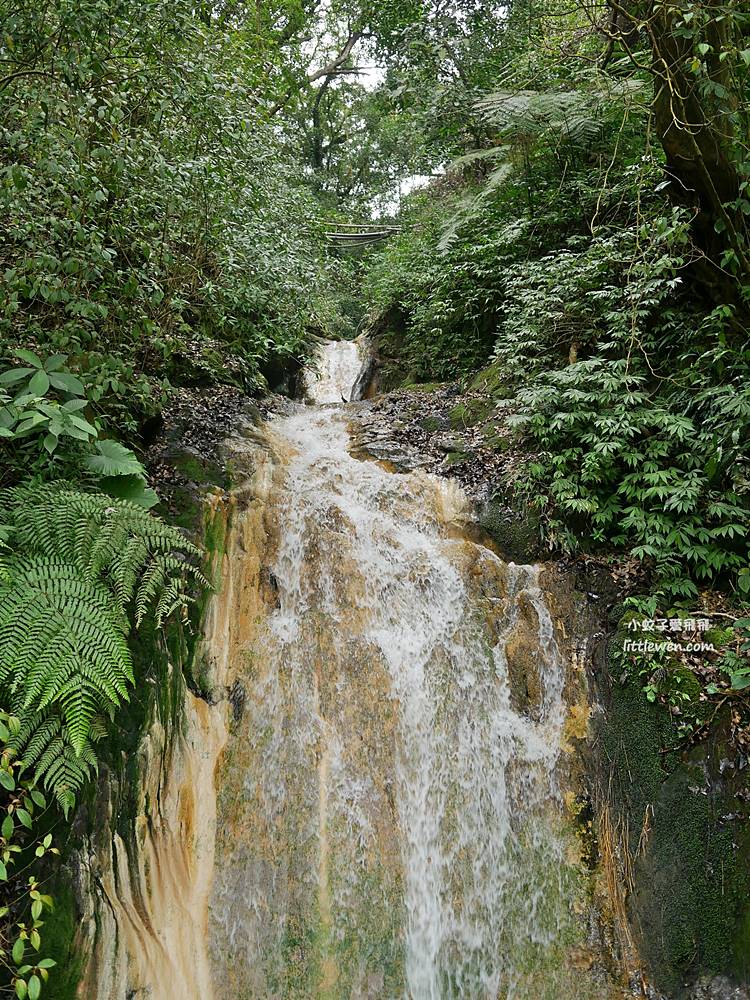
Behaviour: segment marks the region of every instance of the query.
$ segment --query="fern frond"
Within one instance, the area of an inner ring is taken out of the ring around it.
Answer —
[[[54,710],[48,709],[28,716],[23,722],[18,732],[11,737],[9,748],[18,757],[22,769],[34,769],[34,780],[53,793],[66,815],[83,787],[98,769],[98,763],[92,743],[102,736],[102,724],[98,716],[92,720],[89,738],[79,752],[72,746],[67,729],[61,716]]]
[[[0,559],[0,692],[22,721],[13,748],[67,810],[97,764],[93,745],[105,732],[104,717],[113,718],[135,681],[127,639],[131,613],[137,626],[152,609],[158,628],[166,617],[189,602],[189,585],[210,586],[198,567],[200,551],[179,532],[135,504],[98,494],[80,492],[63,483],[39,485],[28,484],[0,491],[0,522],[7,525],[15,546]]]

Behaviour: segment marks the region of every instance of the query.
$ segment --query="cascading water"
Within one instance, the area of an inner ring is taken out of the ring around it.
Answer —
[[[345,402],[349,400],[351,391],[361,367],[360,351],[357,343],[350,341],[328,342],[318,353],[315,369],[304,371],[304,379],[307,395],[318,404]]]
[[[218,814],[214,880],[208,923],[215,995],[236,998],[319,998],[389,1000],[556,1000],[606,995],[566,960],[577,936],[571,909],[576,882],[556,776],[563,737],[565,668],[536,567],[503,563],[491,550],[468,539],[469,504],[455,484],[421,473],[398,475],[350,455],[345,407],[321,405],[339,400],[356,376],[351,345],[336,344],[324,351],[322,377],[307,384],[317,404],[271,422],[266,430],[284,473],[265,504],[265,524],[274,549],[267,585],[271,609],[258,625],[238,678],[244,710],[232,729],[218,775]]]

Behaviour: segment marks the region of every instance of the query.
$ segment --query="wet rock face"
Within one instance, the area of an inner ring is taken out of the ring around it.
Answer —
[[[704,980],[698,984],[690,995],[690,1000],[750,1000],[750,990],[732,983],[729,979],[723,976],[717,976],[710,979]]]
[[[393,471],[406,472],[421,469],[457,481],[477,505],[480,525],[498,547],[504,558],[521,564],[546,558],[541,546],[538,520],[527,503],[519,504],[514,498],[513,483],[521,464],[519,456],[513,449],[507,423],[507,401],[490,399],[478,392],[462,392],[456,384],[397,390],[350,408],[354,455],[360,459],[373,458]]]
[[[539,669],[539,623],[537,613],[527,598],[519,599],[519,612],[506,646],[506,653],[511,703],[516,711],[534,716],[539,711],[543,692]]]
[[[508,458],[501,455],[495,446],[502,436],[493,410],[490,442],[490,413],[484,413],[484,421],[473,422],[474,411],[461,400],[473,401],[475,394],[464,394],[456,383],[397,390],[366,401],[351,409],[351,423],[355,439],[362,452],[387,460],[386,449],[396,454],[398,462],[403,454],[409,455],[399,472],[421,467],[435,473],[458,479],[465,490],[474,499],[489,496],[495,488],[500,488]],[[456,418],[457,408],[467,420]],[[370,452],[370,442],[380,453]]]
[[[373,459],[384,464],[395,472],[409,472],[419,468],[427,468],[432,461],[417,447],[401,441],[395,436],[390,421],[374,413],[363,420],[357,421],[352,438],[351,453],[354,457],[364,460]]]

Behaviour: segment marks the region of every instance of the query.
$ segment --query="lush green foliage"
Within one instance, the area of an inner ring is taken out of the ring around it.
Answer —
[[[35,769],[35,781],[43,781],[67,811],[97,761],[93,745],[102,734],[102,719],[112,719],[134,681],[127,637],[132,618],[137,627],[152,608],[158,627],[169,614],[187,605],[189,580],[207,584],[194,563],[199,551],[178,532],[137,506],[98,494],[83,493],[60,482],[44,486],[19,486],[0,494],[0,518],[4,525],[6,551],[0,557],[0,691],[21,723],[9,741],[24,766]]]
[[[31,474],[46,479],[64,477],[90,481],[101,491],[148,508],[159,502],[155,492],[148,487],[145,469],[132,451],[115,440],[98,438],[103,421],[95,413],[95,389],[88,378],[83,381],[69,372],[65,365],[66,356],[58,354],[43,360],[31,351],[17,349],[15,354],[30,367],[11,367],[0,374],[0,384],[7,388],[0,398],[0,434],[7,456],[2,478],[10,482]]]
[[[16,759],[11,743],[20,726],[20,720],[6,712],[0,711],[0,850],[0,961],[19,1000],[37,1000],[56,962],[40,954],[44,912],[53,906],[52,898],[41,891],[36,876],[28,874],[29,867],[39,858],[60,853],[53,843],[52,833],[38,833],[48,807],[45,798],[32,779],[23,774],[23,765]]]
[[[311,200],[285,161],[273,131],[263,121],[253,93],[254,74],[233,33],[204,23],[190,3],[87,2],[13,6],[4,11],[1,50],[6,74],[0,84],[0,204],[5,232],[0,258],[4,279],[0,296],[0,341],[66,353],[76,374],[88,373],[101,392],[101,405],[123,433],[158,406],[166,379],[198,379],[208,374],[249,387],[259,385],[271,359],[303,355],[306,327],[327,324],[320,290],[326,271],[318,253]]]
[[[654,113],[647,72],[621,59],[614,74],[589,68],[599,42],[570,13],[567,28],[582,60],[554,63],[541,48],[520,59],[509,49],[507,71],[516,88],[490,93],[477,102],[474,114],[493,129],[481,148],[464,153],[430,197],[415,198],[402,216],[413,226],[372,264],[371,300],[375,315],[386,317],[385,337],[405,361],[407,379],[448,379],[492,364],[495,392],[515,399],[516,426],[536,455],[525,479],[529,500],[541,509],[550,544],[570,550],[582,544],[625,548],[655,568],[657,585],[672,597],[695,595],[700,584],[713,583],[750,593],[747,534],[750,523],[750,466],[746,443],[750,429],[750,353],[746,299],[750,291],[739,265],[728,275],[727,248],[719,248],[708,279],[706,249],[691,211],[667,201],[663,151],[651,144]],[[750,103],[744,55],[731,48],[736,139]],[[738,171],[744,169],[741,149],[735,140],[729,154]],[[740,215],[750,212],[743,184],[739,197]],[[724,221],[716,219],[716,234],[723,235]]]

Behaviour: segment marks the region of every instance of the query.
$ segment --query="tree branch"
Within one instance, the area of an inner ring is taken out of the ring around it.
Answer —
[[[308,82],[312,83],[319,79],[329,77],[335,74],[343,65],[349,57],[358,41],[365,36],[363,31],[350,31],[347,39],[340,51],[331,61],[321,68],[308,75]]]

